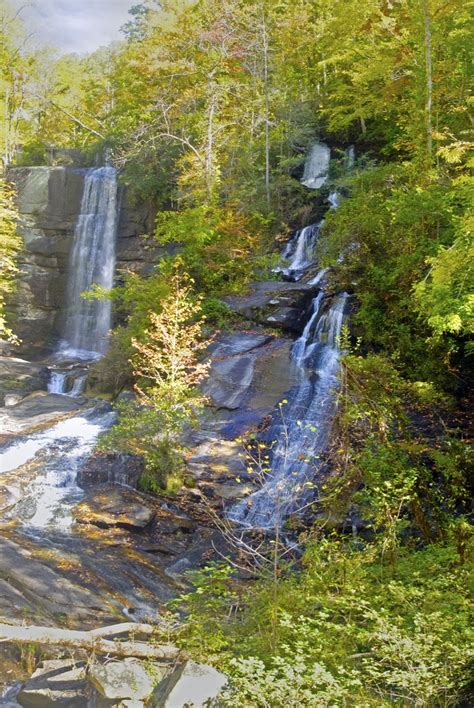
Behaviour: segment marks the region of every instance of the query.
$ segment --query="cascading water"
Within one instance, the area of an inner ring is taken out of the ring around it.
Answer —
[[[305,163],[304,172],[301,183],[309,189],[318,189],[325,184],[329,176],[329,172],[331,153],[330,149],[325,143],[315,143],[312,147]]]
[[[14,442],[0,450],[0,469],[2,473],[1,479],[5,479],[5,475],[12,472],[16,480],[19,471],[27,464],[39,463],[41,472],[27,486],[21,499],[11,512],[13,517],[34,528],[41,529],[53,524],[57,528],[67,529],[72,522],[70,514],[71,505],[81,497],[83,493],[76,485],[76,478],[79,467],[92,451],[101,432],[110,427],[116,417],[112,412],[92,409],[78,416],[60,422],[50,428]]]
[[[65,370],[60,370],[50,369],[50,378],[48,384],[48,393],[63,395],[67,395],[73,397],[78,397],[83,393],[86,385],[87,377],[87,373],[82,369],[79,371],[73,372],[69,369]]]
[[[328,200],[330,207],[331,210],[337,209],[339,205],[339,200],[340,198],[338,192],[334,191],[333,191],[328,195]]]
[[[321,224],[312,224],[296,232],[295,236],[289,242],[283,252],[282,257],[290,261],[288,266],[279,270],[287,277],[296,281],[300,279],[306,269],[313,263],[315,249],[320,229]]]
[[[106,299],[88,299],[81,296],[95,285],[107,290],[112,288],[114,277],[118,204],[117,174],[113,166],[87,170],[80,214],[75,230],[73,246],[70,257],[64,332],[59,354],[64,358],[79,359],[93,359],[105,352],[111,321],[111,302]]]
[[[327,443],[335,411],[335,392],[338,386],[339,342],[348,295],[344,293],[334,299],[329,308],[325,307],[325,294],[321,291],[313,301],[312,312],[301,338],[295,343],[292,354],[292,364],[295,368],[299,379],[299,385],[288,395],[288,404],[281,407],[281,419],[271,426],[267,436],[270,441],[276,441],[271,453],[271,470],[262,488],[233,507],[229,514],[230,519],[241,526],[269,530],[281,525],[290,514],[300,512],[309,498],[314,496],[314,481],[321,466],[320,457]]]
[[[67,382],[67,372],[51,370],[50,374],[50,378],[48,384],[48,393],[63,395],[65,393]]]
[[[321,459],[327,445],[336,409],[335,396],[338,386],[339,356],[339,343],[348,297],[347,292],[334,297],[327,294],[324,289],[326,275],[329,269],[323,267],[307,284],[320,289],[313,301],[309,317],[301,337],[295,343],[292,350],[292,363],[298,383],[288,395],[286,405],[281,405],[275,420],[264,437],[271,446],[270,470],[261,489],[235,505],[229,512],[229,518],[241,527],[271,530],[281,526],[289,515],[301,512],[317,495],[314,490],[323,463]],[[280,271],[288,278],[299,281],[314,262],[314,252],[323,221],[316,225],[308,226],[298,231],[284,249],[282,256],[291,263]],[[329,174],[330,148],[318,142],[312,149],[306,163],[302,183],[313,190],[325,184]],[[333,190],[328,197],[329,209],[337,209],[339,205],[339,194]],[[354,159],[352,151],[347,158]]]

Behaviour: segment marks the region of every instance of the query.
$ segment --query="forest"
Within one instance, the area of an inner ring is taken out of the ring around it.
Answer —
[[[146,0],[133,6],[119,40],[90,54],[65,54],[32,46],[21,16],[6,0],[0,0],[0,333],[7,355],[57,367],[50,353],[31,353],[17,320],[26,239],[16,173],[50,167],[114,170],[129,213],[148,209],[139,240],[146,268],[117,267],[109,282],[92,277],[76,286],[89,318],[110,311],[107,345],[87,366],[86,397],[111,406],[114,423],[101,433],[94,456],[126,455],[144,461],[138,489],[141,496],[213,518],[209,560],[190,571],[174,596],[160,602],[155,641],[174,645],[228,677],[228,685],[212,705],[261,707],[304,706],[469,706],[474,698],[470,579],[472,575],[472,428],[470,416],[474,318],[473,234],[472,1],[446,0]],[[288,346],[307,383],[316,371],[321,388],[328,365],[310,356],[333,355],[325,397],[293,419],[294,390],[264,379],[276,404],[244,425],[213,400],[226,343],[243,336],[268,338],[264,347]],[[217,429],[236,427],[231,468],[234,487],[250,487],[252,498],[218,508],[204,499],[194,451],[200,430]],[[316,144],[330,149],[331,161],[321,186],[308,188],[305,160]],[[283,297],[304,297],[304,324],[278,328],[275,300]],[[300,231],[313,224],[310,261],[295,266]],[[292,495],[271,486],[284,466]],[[260,292],[254,285],[263,283],[273,299],[254,305]],[[11,518],[0,510],[0,528],[9,540]],[[268,487],[274,511],[261,501]]]

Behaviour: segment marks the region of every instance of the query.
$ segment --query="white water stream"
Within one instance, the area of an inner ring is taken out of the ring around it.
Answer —
[[[21,499],[15,506],[14,517],[31,527],[39,529],[54,524],[55,528],[67,529],[71,523],[70,504],[64,504],[66,499],[81,496],[81,492],[76,484],[76,477],[80,466],[92,451],[101,432],[110,427],[114,419],[114,414],[110,412],[89,412],[64,420],[45,430],[13,442],[0,452],[0,482],[3,475],[21,468],[30,463],[36,466],[34,479],[23,491]]]

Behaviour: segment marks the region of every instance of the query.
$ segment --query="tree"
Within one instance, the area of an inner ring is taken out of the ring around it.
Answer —
[[[139,403],[144,406],[151,407],[159,416],[163,437],[170,443],[176,443],[184,426],[191,421],[196,409],[203,405],[205,399],[197,387],[204,377],[208,369],[208,364],[199,361],[199,355],[208,346],[208,342],[202,338],[203,319],[201,313],[201,299],[193,297],[192,288],[193,282],[188,275],[179,272],[179,266],[175,266],[175,271],[171,279],[169,295],[162,301],[160,313],[150,312],[148,328],[144,331],[142,340],[133,339],[132,343],[136,353],[132,359]]]
[[[206,400],[198,386],[208,371],[208,363],[200,361],[200,356],[209,343],[203,336],[204,320],[201,309],[201,300],[193,295],[193,281],[187,274],[180,271],[179,264],[175,264],[170,282],[169,293],[161,302],[159,312],[150,312],[147,326],[140,336],[132,339],[133,353],[131,361],[136,384],[137,401],[132,404],[118,405],[119,423],[103,438],[102,449],[118,449],[145,456],[146,472],[142,482],[143,487],[157,492],[164,487],[171,490],[181,483],[184,449],[182,438],[184,430],[195,423],[197,413]]]

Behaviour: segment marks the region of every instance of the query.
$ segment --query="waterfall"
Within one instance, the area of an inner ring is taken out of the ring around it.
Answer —
[[[311,149],[305,163],[303,176],[301,183],[305,186],[311,189],[319,189],[328,180],[331,153],[330,149],[325,143],[315,143]]]
[[[67,378],[67,372],[50,370],[50,378],[47,387],[49,393],[62,395],[66,392]]]
[[[280,268],[280,272],[289,278],[296,281],[300,279],[304,273],[305,269],[311,265],[314,259],[314,253],[321,224],[312,224],[298,231],[286,246],[282,254],[284,258],[290,261],[289,265],[284,268]]]
[[[86,174],[80,214],[75,228],[73,245],[70,256],[69,263],[65,323],[61,351],[63,358],[82,359],[93,359],[105,352],[111,323],[111,303],[107,300],[87,299],[81,296],[95,285],[105,289],[112,289],[115,264],[115,247],[117,224],[118,191],[116,170],[110,166],[87,170]]]
[[[352,145],[347,148],[345,158],[345,168],[348,172],[349,171],[353,169],[355,165],[355,159],[356,155],[355,151],[355,147],[356,146]]]
[[[315,296],[303,332],[292,348],[291,363],[297,383],[277,409],[269,430],[261,436],[270,446],[270,468],[261,488],[232,507],[227,516],[240,527],[271,530],[282,526],[289,515],[301,513],[308,504],[318,498],[317,487],[324,463],[322,457],[326,449],[336,411],[336,395],[339,385],[340,338],[349,296],[346,292],[332,297],[325,289],[325,278],[329,268],[322,268],[307,284],[319,289]],[[308,226],[298,231],[282,252],[282,257],[290,262],[287,268],[279,271],[295,280],[299,280],[309,266],[314,265],[314,251],[323,221],[318,224]],[[302,183],[312,189],[317,189],[327,181],[329,173],[330,148],[318,142],[313,147],[305,165],[305,171]],[[331,191],[328,198],[329,209],[337,209],[339,205],[339,193]],[[353,164],[353,150],[348,150],[348,161]]]
[[[338,295],[326,309],[324,295],[321,291],[313,301],[312,312],[304,331],[293,347],[292,363],[300,382],[289,395],[287,404],[280,407],[281,418],[272,424],[266,438],[274,444],[271,454],[271,469],[262,488],[233,507],[228,517],[239,525],[250,528],[271,529],[282,525],[287,516],[300,511],[311,498],[318,497],[314,490],[318,472],[322,468],[321,456],[326,447],[335,413],[335,392],[338,388],[339,342],[348,297],[346,293]]]

